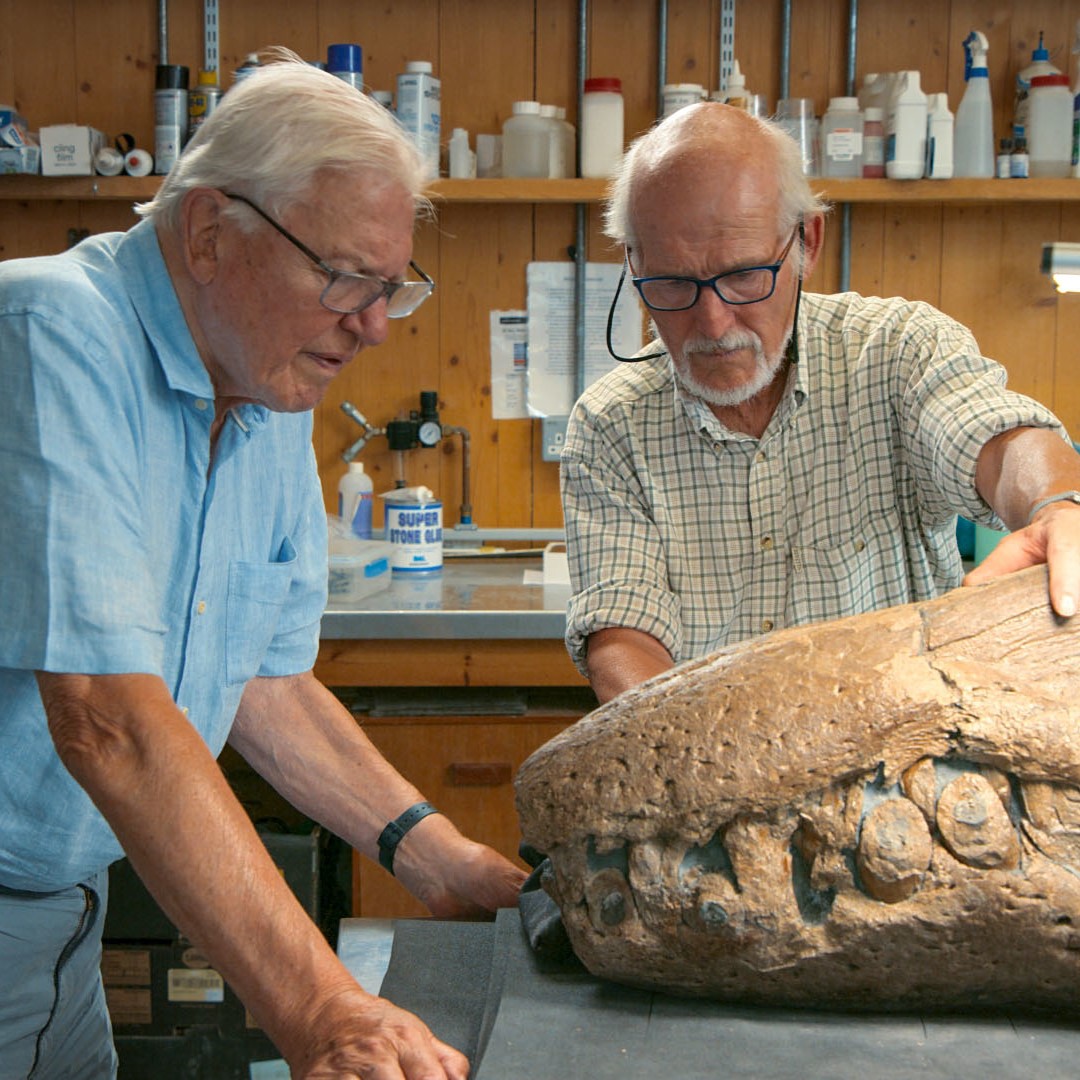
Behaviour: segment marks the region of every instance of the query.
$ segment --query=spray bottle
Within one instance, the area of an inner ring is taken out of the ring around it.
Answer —
[[[980,31],[972,31],[964,41],[966,89],[955,116],[954,158],[954,177],[993,177],[995,172],[995,151],[991,97],[987,65],[988,41]]]
[[[1080,63],[1078,63],[1073,87],[1074,99],[1073,139],[1072,158],[1072,176],[1080,179]],[[1075,56],[1080,56],[1080,18],[1076,23],[1074,34],[1074,41],[1071,52]]]

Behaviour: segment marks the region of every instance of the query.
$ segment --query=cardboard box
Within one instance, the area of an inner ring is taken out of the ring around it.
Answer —
[[[241,1002],[198,949],[184,942],[145,945],[118,943],[103,945],[101,970],[106,999],[113,1028],[118,1035],[176,1036],[196,1027],[232,1036],[253,1034],[259,1031]]]
[[[42,174],[49,176],[81,176],[94,174],[94,157],[106,141],[103,133],[90,127],[68,124],[41,127],[39,134]]]

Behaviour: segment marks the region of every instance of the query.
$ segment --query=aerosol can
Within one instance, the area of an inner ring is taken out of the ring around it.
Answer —
[[[966,88],[955,117],[954,151],[954,176],[988,178],[995,175],[995,148],[993,129],[992,105],[987,64],[988,41],[980,31],[972,31],[964,41]]]

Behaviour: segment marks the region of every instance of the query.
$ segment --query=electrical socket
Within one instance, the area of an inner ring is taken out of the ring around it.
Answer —
[[[542,461],[560,461],[561,451],[565,439],[568,416],[544,417],[542,421]]]

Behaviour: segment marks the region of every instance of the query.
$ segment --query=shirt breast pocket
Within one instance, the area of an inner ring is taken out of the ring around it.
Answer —
[[[291,541],[287,537],[282,544],[277,561],[268,563],[234,562],[229,567],[226,617],[225,653],[226,681],[229,686],[248,681],[256,675],[277,629],[281,612],[289,594],[297,556]]]

